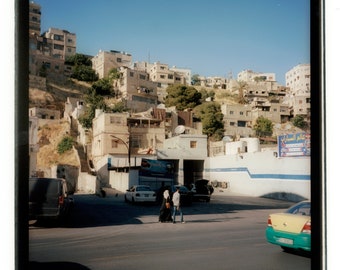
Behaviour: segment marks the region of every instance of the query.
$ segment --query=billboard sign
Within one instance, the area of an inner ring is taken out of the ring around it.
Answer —
[[[310,134],[306,133],[298,133],[294,134],[287,134],[278,136],[278,149],[279,157],[287,157],[306,156],[310,156]]]
[[[141,163],[141,167],[139,171],[139,175],[141,176],[162,177],[173,178],[174,174],[174,167],[173,163],[168,161],[162,160],[157,160],[145,159],[143,158]]]

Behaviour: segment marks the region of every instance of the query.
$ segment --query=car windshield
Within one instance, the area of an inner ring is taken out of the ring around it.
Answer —
[[[146,186],[140,186],[136,188],[136,191],[151,191],[150,187]]]
[[[299,215],[303,215],[310,216],[310,202],[304,202],[293,206],[286,211],[287,213]]]

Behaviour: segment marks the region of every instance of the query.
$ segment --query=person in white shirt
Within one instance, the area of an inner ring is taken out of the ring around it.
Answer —
[[[173,203],[173,223],[177,223],[176,222],[175,220],[176,216],[177,211],[180,215],[181,221],[181,223],[185,223],[183,219],[183,214],[181,208],[180,201],[180,197],[179,188],[177,185],[176,190],[176,191],[173,195],[172,201]]]

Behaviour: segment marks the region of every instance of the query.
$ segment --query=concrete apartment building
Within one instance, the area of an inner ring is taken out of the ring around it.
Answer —
[[[286,78],[286,86],[290,88],[289,93],[286,98],[287,102],[292,106],[292,112],[293,116],[299,115],[303,115],[307,121],[310,119],[310,93],[311,89],[310,80],[310,64],[299,64],[287,72],[285,76]]]
[[[159,62],[152,63],[144,62],[134,62],[133,69],[146,72],[150,75],[149,77],[151,81],[157,83],[157,90],[158,100],[163,103],[167,94],[166,89],[169,85],[180,84],[191,85],[191,70],[187,69],[174,67],[170,68],[167,64],[163,64]]]
[[[126,101],[126,105],[131,111],[136,112],[140,112],[148,110],[149,108],[153,108],[157,106],[158,101],[157,90],[157,83],[149,80],[149,75],[146,71],[141,71],[128,68],[120,68],[120,78],[114,81],[114,89],[117,89],[122,98]]]
[[[132,57],[130,53],[113,50],[107,51],[102,51],[100,50],[96,56],[95,56],[91,59],[92,63],[92,67],[96,72],[98,75],[100,80],[101,78],[107,77],[111,69],[115,68],[118,69],[122,67],[126,68],[131,66],[132,62]]]
[[[208,154],[207,149],[208,140],[206,135],[183,134],[179,134],[165,140],[163,145],[157,149],[157,159],[170,161],[173,162],[177,172],[176,178],[174,182],[183,185],[188,185],[192,184],[196,180],[203,178],[204,162]]]
[[[32,35],[40,35],[41,31],[41,7],[39,4],[32,2],[30,2],[29,7],[29,34]]]
[[[222,89],[227,89],[227,84],[228,86],[229,79],[222,77],[217,76],[209,77],[199,76],[200,84],[203,87],[208,87]]]
[[[140,166],[142,157],[154,159],[156,150],[162,147],[165,139],[165,134],[164,121],[153,117],[147,113],[142,113],[131,115],[128,113],[107,113],[97,110],[96,116],[93,120],[92,154],[90,158],[92,161],[100,178],[107,183],[109,180],[109,170],[123,171],[133,167]]]
[[[251,106],[247,106],[239,104],[234,105],[224,104],[221,106],[221,110],[224,116],[224,127],[225,131],[224,134],[231,137],[247,137],[252,135],[255,133],[252,129],[253,117],[252,110]]]
[[[76,35],[75,33],[71,33],[68,31],[55,28],[49,28],[49,30],[42,34],[42,37],[49,41],[49,54],[52,58],[65,60],[68,57],[76,54]]]
[[[66,66],[64,63],[67,57],[76,54],[76,34],[68,32],[69,31],[52,28],[40,35],[41,27],[41,6],[33,2],[30,2],[29,7],[29,71],[31,75],[48,76],[57,76],[70,75],[71,67]]]
[[[290,88],[290,92],[294,94],[297,93],[306,92],[310,92],[310,64],[300,64],[296,66],[295,66],[285,74],[286,84],[286,86]]]
[[[240,72],[239,72],[237,76],[237,80],[239,81],[250,82],[254,82],[259,80],[266,81],[276,81],[276,78],[275,73],[267,73],[255,72],[251,70],[244,70]]]

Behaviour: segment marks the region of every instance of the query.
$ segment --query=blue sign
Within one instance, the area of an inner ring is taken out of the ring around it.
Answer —
[[[295,134],[290,134],[282,135],[278,136],[278,147],[279,157],[287,157],[306,156],[310,156],[310,134],[304,133],[297,133]]]
[[[141,162],[141,167],[139,171],[139,175],[145,176],[164,177],[172,177],[174,173],[174,168],[173,163],[168,161],[158,160],[145,159],[143,158]]]

